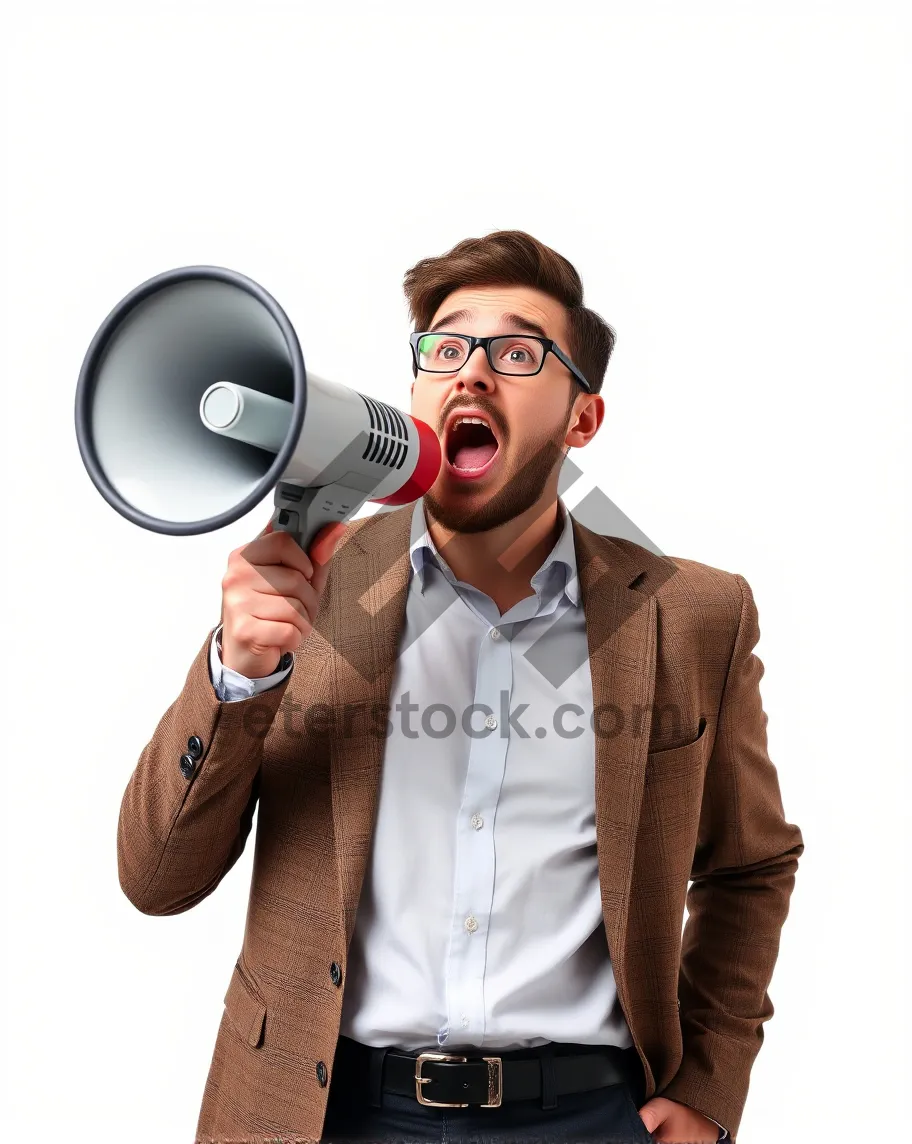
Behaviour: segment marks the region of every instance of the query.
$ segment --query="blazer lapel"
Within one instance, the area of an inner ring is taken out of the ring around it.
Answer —
[[[646,553],[640,562],[609,537],[600,536],[573,519],[581,598],[585,612],[593,694],[593,708],[597,715],[595,794],[598,862],[604,920],[613,967],[622,1001],[626,1002],[622,954],[636,835],[643,793],[655,681],[657,625],[656,596],[629,586],[653,565]]]
[[[413,505],[393,511],[382,511],[365,520],[339,547],[345,546],[344,559],[332,565],[326,588],[327,613],[320,617],[321,633],[330,645],[330,687],[334,732],[330,745],[335,848],[346,943],[350,943],[374,830],[381,772],[386,743],[385,728],[401,633],[404,625],[409,579],[408,543]]]

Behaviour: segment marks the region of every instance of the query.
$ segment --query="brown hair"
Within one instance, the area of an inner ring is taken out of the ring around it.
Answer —
[[[462,240],[444,255],[421,259],[404,276],[404,290],[416,332],[427,329],[434,314],[448,295],[459,288],[475,286],[524,286],[538,289],[562,303],[567,313],[569,346],[563,347],[589,382],[594,393],[599,393],[616,338],[615,330],[599,315],[583,305],[583,287],[579,274],[568,260],[524,231],[495,231],[483,237]],[[413,360],[413,373],[418,373]]]

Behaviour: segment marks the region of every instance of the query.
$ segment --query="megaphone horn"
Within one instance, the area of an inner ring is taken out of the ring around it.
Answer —
[[[213,531],[240,519],[274,489],[274,528],[291,532],[305,549],[323,524],[349,518],[368,501],[389,505],[406,504],[424,495],[436,480],[442,460],[438,438],[429,426],[387,404],[306,371],[296,331],[275,299],[257,283],[235,271],[213,266],[193,266],[168,271],[144,282],[118,303],[99,328],[85,356],[77,386],[75,416],[78,447],[89,476],[105,500],[125,518],[146,529],[171,535],[190,535]]]

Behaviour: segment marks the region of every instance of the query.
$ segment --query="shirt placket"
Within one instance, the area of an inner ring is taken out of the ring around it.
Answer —
[[[455,828],[455,868],[450,942],[446,968],[447,1026],[441,1044],[457,1035],[459,1041],[481,1046],[485,1030],[484,985],[495,877],[494,821],[505,772],[509,725],[501,725],[501,692],[511,695],[513,673],[510,642],[494,627],[481,639],[474,697],[475,706],[469,724],[471,730],[465,786]]]

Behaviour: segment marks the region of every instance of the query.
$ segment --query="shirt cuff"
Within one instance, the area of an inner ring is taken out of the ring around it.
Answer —
[[[285,652],[275,672],[263,678],[251,679],[223,665],[221,659],[221,633],[223,625],[219,624],[213,633],[210,645],[209,662],[211,680],[220,701],[233,702],[249,698],[271,688],[284,680],[291,670],[294,660],[293,653]]]

